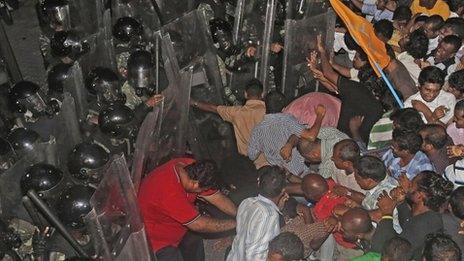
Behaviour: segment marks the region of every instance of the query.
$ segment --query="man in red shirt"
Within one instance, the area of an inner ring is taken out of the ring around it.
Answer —
[[[213,233],[227,231],[235,228],[236,224],[234,219],[221,220],[201,215],[195,207],[194,201],[200,198],[210,203],[229,215],[235,217],[237,209],[230,199],[216,189],[216,182],[215,177],[217,170],[215,164],[209,160],[197,161],[187,158],[176,158],[156,168],[142,181],[138,196],[138,200],[148,236],[158,261],[167,260],[204,260],[204,252],[202,238],[189,236],[188,230],[204,233]]]

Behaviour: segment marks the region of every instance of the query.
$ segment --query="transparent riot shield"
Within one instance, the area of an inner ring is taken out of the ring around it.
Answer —
[[[103,24],[103,15],[105,6],[104,4],[105,0],[97,0],[93,1],[83,0],[73,0],[69,1],[70,7],[71,21],[74,29],[86,35],[97,33]]]
[[[130,1],[116,0],[112,2],[112,11],[113,25],[120,17],[132,17],[142,22],[145,28],[148,28],[155,31],[158,30],[161,25],[158,15],[153,4],[154,1],[150,0],[132,0]]]
[[[156,167],[156,157],[160,147],[158,147],[159,138],[162,121],[163,102],[160,102],[155,106],[153,111],[147,114],[139,130],[135,145],[135,149],[132,161],[131,170],[131,176],[135,191],[138,191],[140,180],[150,171]]]
[[[278,0],[238,0],[236,8],[234,27],[233,34],[234,43],[239,46],[255,46],[257,49],[257,53],[255,56],[257,64],[255,68],[255,75],[263,84],[265,93],[275,85],[270,81],[271,51],[270,47],[274,39],[274,29],[276,17],[276,7],[278,3]]]
[[[336,17],[332,9],[327,9],[325,13],[298,20],[286,20],[285,31],[286,30],[284,52],[282,91],[287,97],[292,99],[301,95],[315,88],[311,87],[317,83],[309,72],[306,59],[309,55],[310,51],[317,49],[317,43],[316,38],[318,34],[322,34],[325,39],[327,50],[332,50],[334,38],[335,19]]]
[[[145,230],[138,206],[137,199],[124,156],[120,155],[115,155],[111,158],[107,169],[104,171],[102,180],[91,199],[91,203],[93,208],[88,215],[84,218],[86,222],[88,231],[94,244],[97,259],[129,261],[151,260],[151,251],[145,234]]]
[[[76,114],[79,120],[81,121],[86,119],[88,112],[87,91],[85,88],[85,83],[83,73],[79,63],[76,62],[70,69],[72,74],[68,77],[64,83],[64,92],[69,93],[71,98],[72,98],[75,105]]]
[[[182,16],[183,14],[188,12],[194,9],[194,0],[155,0],[161,13],[163,17],[162,18],[164,24],[168,23]]]
[[[20,184],[20,181],[27,168],[36,163],[43,162],[56,166],[58,166],[59,161],[56,141],[52,137],[51,141],[34,144],[34,150],[29,152],[21,158],[11,167],[0,176],[0,216],[1,216],[7,219],[13,218],[17,218],[28,221],[31,220],[26,210],[21,203],[22,195]]]
[[[109,68],[113,70],[117,70],[116,63],[115,52],[112,37],[112,29],[111,14],[110,10],[106,10],[103,14],[103,19],[101,28],[95,36],[95,53],[91,53],[92,63],[92,68],[99,67],[104,67]]]
[[[326,12],[328,7],[330,3],[326,1],[316,0],[287,0],[286,13],[286,20],[299,20],[318,15]]]

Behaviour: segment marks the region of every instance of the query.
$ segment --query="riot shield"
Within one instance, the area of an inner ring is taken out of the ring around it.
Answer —
[[[168,23],[180,17],[185,13],[189,12],[195,8],[194,4],[194,0],[155,0],[161,13],[163,17],[162,18],[164,24]]]
[[[51,141],[34,144],[34,150],[29,152],[20,159],[11,167],[0,176],[0,216],[1,216],[7,219],[13,218],[17,218],[29,221],[31,220],[26,210],[21,203],[22,195],[20,184],[20,181],[27,168],[36,163],[43,162],[57,166],[58,166],[59,161],[58,157],[57,144],[54,138],[50,140]]]
[[[151,251],[145,233],[144,225],[138,207],[137,199],[129,173],[124,156],[120,155],[115,155],[111,158],[107,169],[104,171],[102,180],[91,199],[91,203],[93,208],[85,218],[87,229],[95,246],[96,256],[105,260],[122,260],[126,261],[151,260]]]
[[[158,144],[161,125],[163,104],[162,101],[155,106],[153,111],[147,114],[140,128],[137,136],[131,168],[131,176],[135,191],[137,191],[142,177],[144,176],[156,166],[154,161],[156,160],[157,153],[159,149]]]
[[[112,39],[112,30],[111,15],[110,10],[106,10],[103,15],[102,26],[96,36],[95,45],[96,43],[95,53],[91,54],[93,59],[92,60],[92,68],[99,67],[104,67],[109,68],[113,70],[117,69],[116,65],[114,45]]]
[[[299,20],[318,15],[326,12],[328,7],[331,4],[327,2],[319,0],[287,0],[286,15],[286,20]]]
[[[120,17],[132,17],[142,22],[144,27],[154,31],[158,30],[161,25],[158,15],[155,10],[152,0],[132,0],[130,1],[116,0],[112,2],[112,11],[113,25]]]
[[[71,20],[73,27],[76,31],[84,33],[86,35],[97,33],[103,24],[104,0],[97,0],[93,1],[83,0],[73,0],[69,2],[70,6]]]
[[[79,63],[75,62],[73,66],[69,69],[71,70],[70,77],[67,78],[64,83],[64,92],[70,93],[70,98],[72,98],[75,105],[76,114],[79,120],[81,121],[86,119],[88,113],[87,92],[85,88],[85,83],[83,73]]]
[[[276,17],[276,7],[279,2],[276,0],[238,0],[236,10],[233,34],[234,44],[240,46],[257,46],[257,55],[255,56],[258,62],[256,69],[255,76],[263,83],[264,91],[265,93],[273,87],[274,83],[270,82],[271,56],[271,43],[275,40],[274,29]]]
[[[328,50],[332,50],[333,48],[335,21],[336,16],[332,9],[327,9],[325,13],[298,20],[286,20],[285,31],[286,31],[285,40],[283,68],[283,74],[282,91],[287,97],[292,99],[299,96],[312,89],[316,82],[309,73],[306,60],[311,50],[317,50],[317,45],[316,36],[321,33],[325,39],[325,44]]]

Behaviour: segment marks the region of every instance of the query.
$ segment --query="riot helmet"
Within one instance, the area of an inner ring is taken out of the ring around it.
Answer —
[[[65,31],[71,29],[71,21],[69,5],[68,1],[64,0],[44,0],[41,6],[42,11],[45,18],[48,23],[49,27],[55,31]]]
[[[135,89],[138,96],[145,96],[143,95],[151,96],[153,92],[154,84],[154,72],[155,66],[150,52],[143,50],[139,50],[132,52],[127,62],[128,78],[130,85]]]
[[[35,190],[39,196],[43,198],[49,198],[54,193],[50,192],[60,184],[64,177],[63,172],[54,166],[46,163],[37,163],[26,169],[26,171],[22,177],[20,181],[20,185],[23,195],[26,195],[29,190]]]
[[[99,103],[107,104],[120,102],[121,103],[125,103],[125,97],[122,91],[118,76],[115,72],[108,68],[101,67],[97,67],[88,74],[86,81],[86,85],[87,89],[91,94],[96,95]]]
[[[95,143],[89,142],[84,142],[75,146],[68,156],[68,160],[67,164],[70,174],[74,177],[80,180],[86,181],[92,183],[98,183],[100,180],[100,174],[102,169],[106,164],[109,160],[109,153],[101,146]]]
[[[60,63],[56,65],[52,67],[52,68],[49,72],[47,77],[48,85],[48,95],[58,96],[62,96],[62,95],[64,91],[64,82],[70,77],[72,73],[70,69],[73,65],[69,64]]]
[[[128,139],[135,140],[137,133],[138,128],[135,123],[135,116],[133,111],[128,107],[124,105],[120,104],[112,104],[100,111],[99,116],[99,121],[98,121],[100,130],[106,135],[113,139],[121,140]]]
[[[6,171],[7,170],[12,166],[14,165],[15,161],[15,154],[12,146],[6,139],[2,138],[0,138],[0,172]]]
[[[113,36],[119,41],[123,43],[136,43],[140,42],[144,33],[142,24],[135,19],[131,17],[122,17],[118,19],[113,27]]]
[[[78,36],[76,32],[72,31],[62,31],[58,32],[55,32],[51,40],[51,45],[50,43],[52,55],[61,58],[67,57],[73,61],[77,60],[77,59],[90,50],[90,46],[86,41],[82,41],[82,39]]]
[[[212,38],[214,43],[218,49],[225,51],[227,51],[233,46],[232,39],[232,29],[231,25],[224,20],[220,19],[221,18],[217,18],[210,21],[210,27]]]
[[[36,146],[40,141],[40,137],[39,134],[32,130],[23,128],[17,128],[13,130],[7,135],[7,140],[12,147],[15,152],[22,154],[22,153],[33,152],[33,151]]]
[[[51,116],[54,112],[54,109],[46,103],[45,95],[43,95],[38,85],[32,82],[28,81],[20,81],[13,86],[9,91],[9,101],[13,111],[19,113],[25,113],[29,110],[34,116],[47,115]]]
[[[56,208],[58,218],[62,221],[64,225],[74,229],[81,229],[85,227],[84,217],[90,212],[92,208],[90,200],[95,190],[89,186],[79,185],[75,185],[68,188],[60,195],[55,208]]]

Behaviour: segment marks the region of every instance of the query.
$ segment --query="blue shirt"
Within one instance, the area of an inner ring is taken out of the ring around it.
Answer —
[[[390,149],[383,155],[382,159],[388,171],[393,178],[398,179],[402,172],[405,172],[409,180],[411,180],[419,173],[426,170],[435,171],[434,167],[428,157],[422,151],[418,151],[410,162],[405,166],[401,167],[399,163],[401,158],[396,158],[394,157],[392,149]]]

